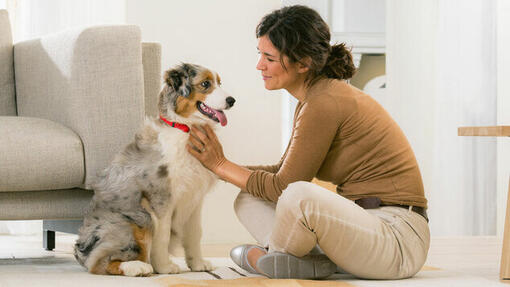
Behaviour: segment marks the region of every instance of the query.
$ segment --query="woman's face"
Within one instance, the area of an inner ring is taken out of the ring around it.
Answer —
[[[258,48],[260,56],[256,68],[261,71],[263,80],[265,84],[265,88],[269,90],[284,89],[289,91],[294,89],[297,85],[302,84],[302,80],[300,76],[300,70],[298,67],[298,63],[290,63],[288,57],[284,55],[283,59],[286,69],[282,66],[280,59],[280,53],[267,36],[258,37]]]

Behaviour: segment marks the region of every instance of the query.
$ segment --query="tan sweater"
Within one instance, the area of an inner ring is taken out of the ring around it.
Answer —
[[[253,172],[247,182],[246,191],[253,195],[273,202],[277,201],[282,192],[290,183],[298,181],[311,181],[314,177],[337,185],[337,193],[351,200],[375,196],[380,198],[383,204],[397,204],[427,207],[422,180],[418,165],[410,145],[402,131],[385,109],[372,98],[344,81],[323,78],[310,88],[303,101],[299,102],[296,108],[292,133],[288,147],[278,164],[271,166],[248,166]]]

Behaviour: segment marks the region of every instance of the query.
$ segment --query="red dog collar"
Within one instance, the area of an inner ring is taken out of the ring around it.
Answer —
[[[186,124],[176,123],[178,122],[173,122],[168,120],[162,116],[160,114],[160,119],[166,123],[166,124],[170,126],[181,130],[187,133],[191,130],[190,129]]]

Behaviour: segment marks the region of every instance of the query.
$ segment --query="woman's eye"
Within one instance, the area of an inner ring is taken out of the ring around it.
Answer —
[[[266,59],[270,62],[274,62],[274,60],[269,58]]]
[[[210,82],[209,81],[205,81],[201,83],[201,86],[206,89],[210,87]]]

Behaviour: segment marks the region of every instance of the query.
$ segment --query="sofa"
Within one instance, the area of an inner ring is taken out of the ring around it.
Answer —
[[[157,116],[157,97],[160,88],[161,72],[161,46],[157,43],[141,43],[141,29],[132,25],[113,25],[76,28],[38,38],[13,44],[8,14],[6,10],[0,10],[0,220],[43,220],[43,245],[49,251],[55,247],[55,231],[76,233],[93,194],[92,185],[98,172],[105,167],[122,147],[130,142],[143,123],[145,116]]]

